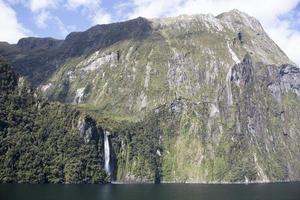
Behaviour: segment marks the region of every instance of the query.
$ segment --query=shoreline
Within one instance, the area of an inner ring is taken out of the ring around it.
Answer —
[[[125,182],[117,181],[113,181],[105,183],[40,183],[20,182],[10,182],[8,183],[0,182],[0,184],[18,184],[23,185],[21,184],[36,185],[151,185],[166,185],[170,184],[170,185],[174,184],[191,185],[219,185],[241,185],[262,184],[266,184],[287,183],[300,183],[300,180],[280,180],[276,181],[257,181],[241,182],[243,181],[236,182],[232,182],[224,181],[218,182],[198,181],[188,181],[184,182],[168,181],[163,181],[159,183],[149,182],[137,182],[131,181]]]
[[[118,185],[122,185],[122,184],[126,185],[141,184],[139,185],[148,184],[158,184],[156,185],[163,184],[185,184],[190,185],[188,184],[210,185],[235,185],[235,184],[239,185],[258,184],[263,184],[282,183],[300,183],[300,180],[280,180],[276,181],[257,181],[241,182],[243,181],[233,182],[224,181],[218,182],[199,181],[188,181],[184,182],[168,181],[163,181],[159,183],[149,182],[125,182],[113,181],[107,184]]]

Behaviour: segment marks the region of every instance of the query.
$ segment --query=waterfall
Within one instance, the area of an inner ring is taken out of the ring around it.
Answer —
[[[111,175],[110,162],[110,149],[108,137],[109,132],[105,131],[104,132],[104,146],[105,162],[105,167],[104,165],[105,170],[108,175]]]

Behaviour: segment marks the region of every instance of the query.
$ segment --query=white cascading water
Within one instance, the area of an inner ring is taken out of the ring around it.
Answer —
[[[108,175],[111,175],[110,162],[110,148],[109,144],[108,135],[109,133],[105,131],[104,132],[104,146],[105,162],[105,167],[104,165],[105,170]]]

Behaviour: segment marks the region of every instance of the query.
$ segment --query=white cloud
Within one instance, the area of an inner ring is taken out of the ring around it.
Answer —
[[[157,1],[151,0],[132,0],[131,2],[134,8],[132,12],[127,14],[129,18],[133,18],[141,16],[150,18],[157,17],[176,15],[176,13],[181,4],[182,4],[183,0],[172,0],[174,1],[168,0],[155,0]]]
[[[66,5],[67,8],[73,10],[79,9],[83,12],[80,12],[85,16],[86,16],[91,20],[91,24],[93,25],[98,24],[106,24],[112,22],[112,16],[101,7],[101,0],[67,0]]]
[[[44,11],[40,12],[35,18],[35,21],[38,27],[41,28],[45,28],[47,27],[46,22],[48,19],[49,21],[50,15],[48,11]]]
[[[62,20],[57,16],[55,14],[56,11],[64,9],[69,9],[65,12],[75,12],[79,13],[90,21],[91,25],[100,24],[106,24],[112,22],[112,16],[102,8],[101,3],[103,2],[100,0],[0,0],[0,1],[4,1],[11,5],[21,5],[28,8],[32,13],[34,22],[38,28],[45,29],[55,24],[59,31],[62,36],[69,34],[68,30],[74,30],[75,25],[68,25],[64,24]],[[12,8],[11,7],[11,11],[14,12]],[[15,38],[18,38],[17,34]]]
[[[12,5],[21,4],[26,7],[30,9],[32,11],[34,22],[37,26],[39,28],[44,29],[48,28],[49,24],[53,25],[59,29],[61,35],[63,36],[67,35],[70,31],[75,29],[74,26],[69,26],[65,25],[61,19],[57,16],[54,15],[52,11],[60,8],[58,3],[63,3],[63,0],[5,0]],[[24,36],[15,36],[18,38],[19,37],[20,38]]]
[[[91,10],[97,8],[100,2],[101,1],[93,0],[67,0],[66,6],[71,9],[76,9],[80,7],[83,7],[87,8]]]
[[[267,31],[272,39],[277,42],[277,43],[284,51],[289,57],[289,58],[299,66],[300,66],[300,58],[299,54],[300,50],[300,32],[299,30],[291,29],[289,25],[291,23],[288,21],[282,21],[275,24],[272,26],[268,27]]]
[[[0,41],[6,41],[10,43],[15,43],[17,42],[19,38],[25,37],[29,32],[28,30],[27,30],[18,22],[16,14],[12,8],[1,0],[0,1],[0,25],[1,29],[0,36]]]
[[[69,27],[68,27],[57,17],[53,17],[54,22],[56,23],[62,35],[67,36],[65,35],[69,34],[70,30],[69,32]]]
[[[266,20],[274,19],[277,15],[283,14],[289,11],[297,5],[300,1],[298,0],[264,0],[264,3],[260,0],[243,1],[239,0],[175,0],[171,1],[159,0],[130,0],[131,4],[133,8],[132,12],[127,15],[131,18],[139,16],[150,17],[157,17],[184,14],[192,14],[207,13],[211,13],[216,15],[229,10],[234,9],[238,9],[256,17]]]
[[[58,2],[60,1],[58,0],[30,0],[29,2],[29,6],[32,11],[35,12],[36,12],[47,9],[54,8],[56,7]]]
[[[93,25],[98,24],[107,24],[111,22],[112,22],[112,18],[110,14],[109,14],[104,11],[100,10],[96,12],[92,19],[92,23]]]
[[[42,11],[35,17],[35,21],[38,27],[43,29],[47,28],[48,23],[54,23],[55,25],[59,30],[62,36],[66,36],[70,31],[74,29],[73,27],[67,26],[63,23],[59,17],[51,15],[50,12],[46,11]]]
[[[123,19],[125,19],[123,18],[127,16],[124,16],[124,13],[130,9],[131,3],[126,1],[127,2],[118,2],[117,4],[113,5],[113,9],[115,10],[115,17],[118,18]]]
[[[290,19],[280,20],[279,16],[290,13],[296,7],[300,0],[263,0],[265,1],[257,0],[246,1],[236,0],[175,0],[171,1],[161,0],[130,0],[131,6],[133,8],[131,12],[127,14],[127,18],[132,18],[141,16],[150,18],[168,16],[174,16],[182,14],[190,14],[211,13],[215,15],[222,13],[222,12],[234,9],[238,9],[247,13],[257,18],[262,24],[267,32],[271,37],[285,52],[290,58],[300,66],[300,56],[297,55],[300,50],[300,45],[299,40],[300,30],[295,29],[291,26],[295,21],[300,20],[295,18]]]
[[[34,14],[35,24],[36,24],[38,28],[42,28],[43,29],[47,28],[50,23],[55,24],[56,26],[59,30],[61,35],[64,36],[68,34],[69,32],[70,27],[65,25],[61,19],[57,16],[53,15],[52,11],[60,8],[59,4],[64,2],[61,0],[30,0],[27,5],[33,13]]]
[[[34,21],[38,28],[43,28],[43,29],[47,28],[49,22],[54,18],[52,15],[51,10],[56,9],[58,5],[62,0],[5,0],[7,1],[11,4],[13,5],[17,4],[21,4],[31,10],[34,17]]]

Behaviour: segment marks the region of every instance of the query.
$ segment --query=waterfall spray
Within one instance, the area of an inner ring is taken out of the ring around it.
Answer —
[[[109,132],[105,131],[104,132],[104,147],[105,161],[105,165],[104,167],[106,172],[109,176],[111,175],[110,162],[110,149],[108,137]]]

